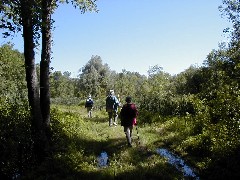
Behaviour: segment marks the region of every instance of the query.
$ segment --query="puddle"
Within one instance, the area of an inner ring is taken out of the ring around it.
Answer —
[[[100,156],[97,157],[98,165],[100,167],[106,167],[108,162],[108,156],[106,152],[104,151],[102,152],[101,152]]]
[[[182,174],[187,177],[191,177],[197,180],[200,180],[200,178],[196,176],[196,175],[190,167],[185,164],[184,160],[183,160],[175,155],[173,154],[169,151],[166,149],[160,148],[156,150],[158,154],[167,158],[169,163],[173,165],[179,170],[184,173]]]
[[[174,166],[180,171],[182,172],[185,177],[189,177],[193,178],[197,180],[200,180],[200,178],[196,176],[196,175],[193,171],[189,166],[185,164],[184,160],[183,160],[172,153],[166,149],[160,148],[156,150],[158,154],[159,154],[164,157],[167,158],[168,162]],[[104,151],[102,151],[100,155],[97,157],[98,167],[103,168],[107,167],[108,165],[108,156],[106,152]]]

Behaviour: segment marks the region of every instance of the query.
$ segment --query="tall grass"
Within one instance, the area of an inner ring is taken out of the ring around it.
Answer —
[[[172,166],[168,164],[166,159],[157,154],[156,149],[162,144],[157,142],[161,141],[161,133],[156,133],[162,128],[155,126],[141,126],[133,129],[133,141],[134,143],[132,148],[128,147],[125,135],[123,131],[123,127],[119,125],[115,127],[109,127],[106,112],[102,111],[93,111],[93,118],[87,118],[87,113],[83,106],[59,106],[59,105],[52,108],[52,128],[53,132],[52,141],[53,155],[43,163],[41,167],[32,169],[27,172],[25,178],[42,179],[182,179],[183,175]],[[105,151],[108,155],[108,163],[106,167],[99,167],[97,159],[101,152]]]
[[[206,125],[204,120],[205,116],[198,119],[192,115],[169,117],[151,116],[140,113],[138,119],[138,126],[133,129],[133,148],[128,147],[125,135],[121,126],[109,127],[107,115],[105,111],[93,110],[93,118],[87,118],[87,112],[83,105],[76,106],[72,105],[53,105],[51,108],[51,126],[52,130],[51,147],[52,153],[41,165],[36,167],[33,163],[29,166],[32,158],[31,149],[32,145],[30,134],[29,115],[24,110],[11,107],[1,107],[1,148],[1,171],[0,178],[4,173],[11,177],[19,177],[22,179],[126,179],[186,179],[183,174],[172,165],[163,157],[158,154],[157,149],[162,148],[166,148],[172,152],[185,160],[200,178],[231,177],[239,177],[238,168],[239,170],[239,152],[230,146],[234,139],[226,145],[224,137],[227,131],[222,128],[216,126],[212,127]],[[108,156],[108,162],[106,167],[99,167],[98,158],[102,152],[106,152]],[[152,118],[151,122],[143,118]]]

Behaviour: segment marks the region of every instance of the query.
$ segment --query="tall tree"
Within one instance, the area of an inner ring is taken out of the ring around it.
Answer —
[[[60,71],[56,71],[56,72],[51,73],[50,78],[50,82],[51,86],[50,88],[51,98],[70,98],[74,97],[75,87],[75,82],[73,78],[71,78],[69,72],[64,72],[63,75]]]
[[[50,136],[50,99],[49,78],[49,71],[51,55],[51,24],[52,4],[52,0],[42,0],[42,50],[40,66],[40,94],[41,110],[43,118],[43,122],[44,128],[47,134],[47,136]]]
[[[50,105],[49,82],[49,68],[51,53],[51,15],[59,2],[62,3],[66,2],[67,3],[71,2],[74,7],[80,7],[82,14],[88,10],[96,10],[96,0],[74,0],[70,1],[66,0],[18,0],[13,1],[9,0],[2,0],[0,3],[0,18],[1,22],[0,27],[9,30],[4,32],[4,36],[7,36],[11,34],[22,30],[24,43],[24,50],[26,74],[29,104],[31,108],[32,122],[33,131],[36,154],[39,160],[41,161],[48,143],[45,130],[49,129],[50,117]],[[34,51],[38,43],[40,37],[42,32],[42,54],[40,66],[40,85],[41,89],[39,97],[39,88],[36,77],[35,56]]]
[[[89,95],[87,94],[91,94],[94,96],[98,96],[105,95],[106,90],[107,86],[108,78],[110,73],[110,69],[107,64],[103,64],[102,61],[101,57],[96,55],[97,56],[92,56],[91,58],[87,63],[81,70],[81,74],[78,76],[80,77],[79,82],[79,89],[83,91],[85,96]]]
[[[21,23],[23,29],[24,49],[26,76],[28,90],[28,94],[29,104],[31,108],[32,122],[33,129],[34,145],[34,149],[37,159],[40,163],[45,155],[47,144],[47,139],[44,131],[42,122],[43,122],[40,104],[39,90],[37,82],[35,63],[35,55],[34,51],[35,45],[34,41],[35,29],[37,22],[35,22],[36,18],[34,10],[38,5],[35,1],[21,0],[18,5],[20,10]]]
[[[219,8],[223,15],[226,15],[229,20],[233,25],[232,31],[230,28],[228,28],[225,29],[228,33],[230,30],[232,38],[232,42],[230,42],[235,44],[235,43],[239,42],[240,34],[240,15],[239,17],[240,9],[240,4],[239,0],[223,0],[223,5],[219,7]]]

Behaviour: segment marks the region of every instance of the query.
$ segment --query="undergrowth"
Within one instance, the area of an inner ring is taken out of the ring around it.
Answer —
[[[119,125],[115,127],[109,127],[108,125],[106,112],[102,111],[93,111],[93,118],[87,118],[86,108],[78,106],[59,106],[59,105],[52,108],[52,127],[53,133],[52,140],[54,152],[52,156],[42,164],[39,168],[30,169],[25,178],[30,179],[182,179],[183,177],[182,173],[178,171],[171,165],[167,163],[167,160],[156,153],[156,148],[159,148],[160,144],[156,143],[161,135],[155,132],[159,130],[154,126],[145,126],[134,127],[133,134],[133,148],[128,147],[125,135],[123,131],[123,127]],[[108,154],[108,163],[106,167],[100,167],[97,160],[98,156],[104,151]]]
[[[232,177],[232,179],[237,179],[239,166],[239,151],[232,144],[238,141],[233,138],[226,145],[224,137],[228,131],[224,131],[224,126],[208,126],[204,124],[203,118],[197,118],[190,115],[175,117],[162,117],[155,115],[153,121],[143,120],[145,116],[140,113],[138,119],[138,126],[135,126],[133,132],[133,148],[128,147],[125,135],[122,126],[108,127],[107,112],[98,110],[93,110],[93,118],[87,118],[87,112],[83,105],[74,106],[72,105],[52,105],[51,110],[51,123],[52,133],[51,142],[51,150],[52,154],[39,166],[31,163],[32,157],[31,151],[32,145],[30,133],[29,117],[27,109],[14,111],[15,107],[7,106],[1,108],[1,120],[2,124],[1,129],[1,172],[0,177],[12,177],[11,179],[81,179],[171,179],[188,179],[176,168],[172,165],[168,163],[168,160],[157,153],[157,149],[162,148],[167,149],[184,160],[194,171],[200,179],[219,179],[227,177]],[[98,158],[102,152],[106,152],[108,156],[108,161],[107,166],[103,167],[99,166]]]

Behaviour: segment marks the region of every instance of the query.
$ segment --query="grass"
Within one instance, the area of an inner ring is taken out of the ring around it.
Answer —
[[[128,147],[125,135],[123,131],[123,127],[119,125],[115,127],[109,127],[106,112],[102,111],[93,111],[93,118],[87,118],[87,113],[85,107],[75,106],[52,106],[53,111],[52,115],[53,141],[52,147],[54,151],[53,155],[42,164],[39,168],[29,169],[24,178],[29,179],[108,179],[182,179],[184,178],[181,172],[167,162],[167,160],[156,153],[156,149],[164,146],[164,139],[163,134],[166,134],[164,127],[160,124],[150,125],[135,127],[133,131],[133,148]],[[108,166],[103,168],[98,166],[97,158],[104,150],[108,155]]]

